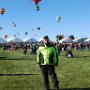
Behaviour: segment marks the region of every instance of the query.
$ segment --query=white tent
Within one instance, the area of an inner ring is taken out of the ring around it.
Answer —
[[[6,43],[8,42],[4,39],[0,37],[0,43]]]
[[[72,41],[76,43],[78,42],[78,38],[77,38]]]
[[[24,41],[20,39],[16,37],[17,38],[13,37],[8,39],[7,38],[7,42],[10,42],[19,43]]]
[[[63,43],[63,41],[64,41],[68,38],[64,38],[60,40],[59,43]]]
[[[90,37],[88,38],[83,42],[85,42],[90,43]]]
[[[73,40],[73,42],[78,43],[84,43],[85,42],[85,38],[77,38]]]
[[[73,42],[73,40],[68,38],[64,38],[60,40],[59,43],[69,43]]]
[[[41,39],[38,39],[38,42],[43,42],[43,38],[39,38]]]
[[[31,37],[32,38],[27,38],[22,41],[24,42],[38,42],[36,39]]]

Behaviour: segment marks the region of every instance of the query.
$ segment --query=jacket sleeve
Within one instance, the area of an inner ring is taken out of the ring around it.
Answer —
[[[40,48],[38,48],[37,53],[37,64],[40,64]]]
[[[53,52],[54,50],[53,56],[54,54],[54,64],[57,65],[58,65],[58,56],[55,48],[54,46]]]

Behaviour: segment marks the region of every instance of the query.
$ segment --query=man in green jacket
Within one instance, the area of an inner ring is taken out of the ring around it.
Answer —
[[[55,72],[55,66],[59,65],[58,64],[58,57],[56,51],[55,46],[50,43],[49,40],[48,36],[44,36],[43,40],[44,42],[44,46],[40,46],[37,51],[37,63],[40,67],[43,77],[44,81],[43,79],[44,82],[45,90],[49,90],[49,80],[48,75],[49,73],[51,77],[54,85],[55,90],[59,90],[59,86],[57,85],[59,85],[59,81],[57,80],[57,76]]]

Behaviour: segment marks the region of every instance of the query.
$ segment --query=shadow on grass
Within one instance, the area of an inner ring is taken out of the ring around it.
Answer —
[[[26,76],[37,75],[41,75],[39,74],[0,74],[0,76]]]
[[[90,90],[90,88],[65,88],[63,89],[58,89],[61,90]],[[54,89],[49,89],[52,90],[56,90]]]
[[[90,58],[90,55],[82,55],[78,54],[80,55],[75,55],[71,58]],[[62,56],[66,58],[70,58],[66,56],[68,55],[61,55],[58,57]]]
[[[62,90],[90,90],[90,88],[69,88],[67,89],[59,89]]]
[[[30,58],[24,58],[26,57],[20,58],[10,58],[4,57],[0,57],[0,60],[30,60],[28,59],[33,60]]]
[[[90,58],[90,56],[75,56],[72,58]]]

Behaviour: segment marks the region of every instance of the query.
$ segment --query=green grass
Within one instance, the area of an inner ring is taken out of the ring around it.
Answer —
[[[1,48],[0,50],[0,90],[43,90],[43,82],[41,73],[39,69],[36,64],[36,54],[34,55],[30,55],[29,53],[29,49],[27,55],[23,55],[23,51],[22,50],[14,51],[6,51],[4,52]],[[82,88],[89,88],[90,90],[90,51],[85,50],[83,51],[73,51],[74,55],[74,57],[72,58],[67,58],[64,51],[61,52],[61,56],[59,56],[59,64],[57,68],[56,66],[56,71],[58,79],[60,83],[60,85],[59,83],[60,89],[66,90],[64,89],[70,89],[77,88],[77,90],[82,90]],[[53,84],[51,78],[50,79],[50,88],[53,89]]]

